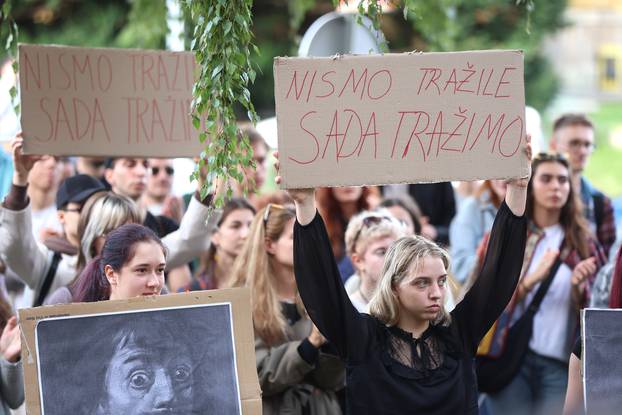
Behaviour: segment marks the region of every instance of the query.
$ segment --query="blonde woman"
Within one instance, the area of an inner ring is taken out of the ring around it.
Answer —
[[[518,281],[525,247],[527,221],[524,217],[527,179],[509,182],[505,201],[500,208],[491,233],[491,241],[485,263],[476,284],[450,314],[445,311],[443,304],[449,261],[448,253],[429,240],[418,236],[401,238],[390,247],[385,259],[378,288],[370,304],[370,315],[360,314],[352,305],[341,283],[328,236],[321,217],[317,214],[313,189],[289,191],[296,204],[296,216],[294,254],[296,279],[305,305],[313,321],[346,362],[347,370],[346,406],[349,414],[477,414],[477,386],[473,363],[478,343],[510,300]],[[531,151],[528,143],[525,151],[530,159]]]
[[[342,414],[335,392],[344,387],[344,369],[339,357],[324,352],[328,349],[326,340],[313,325],[306,312],[300,299],[294,275],[293,252],[293,231],[295,216],[293,211],[281,206],[269,204],[258,212],[251,225],[250,233],[234,265],[232,287],[245,286],[250,288],[252,293],[252,310],[255,333],[256,362],[262,394],[264,415],[281,414],[303,415]]]
[[[385,256],[389,248],[397,239],[406,235],[406,228],[385,209],[376,212],[366,211],[359,213],[351,219],[345,232],[346,251],[351,260],[356,272],[346,283],[346,291],[349,283],[355,286],[349,294],[351,302],[359,312],[367,312],[369,302],[375,292],[377,286]]]

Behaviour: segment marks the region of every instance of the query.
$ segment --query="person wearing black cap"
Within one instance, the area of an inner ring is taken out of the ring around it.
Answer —
[[[37,243],[30,231],[32,225],[29,202],[26,192],[28,185],[28,173],[39,157],[22,155],[23,140],[19,135],[11,143],[15,168],[11,191],[0,208],[0,257],[19,277],[31,289],[29,301],[23,301],[15,308],[36,306],[42,304],[48,294],[71,282],[76,274],[77,257],[76,252],[80,242],[77,236],[77,223],[82,205],[91,195],[104,189],[100,182],[81,175],[69,179],[61,186],[57,202],[63,219],[66,241],[55,245],[53,250],[46,246]],[[162,239],[169,252],[166,264],[171,268],[177,268],[186,264],[209,247],[210,233],[220,218],[221,210],[216,210],[211,215],[207,205],[211,199],[211,195],[199,203],[198,192],[191,202],[179,228]],[[219,189],[223,192],[223,185]]]
[[[75,263],[77,259],[77,252],[80,241],[77,235],[77,228],[81,207],[90,196],[105,189],[101,182],[87,175],[79,175],[66,179],[60,184],[56,197],[57,213],[63,228],[64,236],[47,238],[44,244],[38,244],[31,231],[32,223],[30,202],[27,196],[28,182],[28,174],[37,157],[26,157],[21,155],[22,139],[18,138],[12,142],[15,168],[11,189],[0,209],[0,255],[6,264],[26,285],[22,294],[15,299],[16,308],[36,306],[42,304],[45,297],[55,289],[70,282],[75,275]]]

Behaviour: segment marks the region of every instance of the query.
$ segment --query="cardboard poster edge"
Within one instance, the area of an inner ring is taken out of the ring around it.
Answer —
[[[246,401],[258,399],[261,403],[261,391],[255,366],[250,367],[244,356],[250,353],[254,354],[254,338],[252,327],[250,304],[250,289],[244,287],[207,291],[197,291],[185,293],[175,293],[159,296],[134,298],[126,300],[114,300],[86,303],[59,304],[18,310],[23,342],[22,343],[25,395],[27,413],[34,415],[41,414],[41,407],[35,337],[36,328],[40,322],[59,317],[73,317],[95,315],[109,313],[137,312],[154,309],[229,303],[233,319],[231,323],[234,337],[234,350],[236,358],[238,391],[242,414],[247,415],[259,415],[252,406],[247,410],[243,410]]]

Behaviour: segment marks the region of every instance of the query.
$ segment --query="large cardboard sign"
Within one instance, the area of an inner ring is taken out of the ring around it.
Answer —
[[[261,400],[254,355],[254,339],[250,308],[250,293],[248,289],[231,289],[139,298],[122,301],[108,301],[43,307],[18,310],[23,333],[22,354],[25,376],[27,413],[33,415],[166,413],[171,414],[261,414]]]
[[[21,122],[25,143],[25,153],[36,154],[103,156],[181,157],[197,156],[202,148],[189,114],[195,73],[195,62],[193,53],[127,49],[86,48],[20,44],[19,49],[21,109]]]
[[[274,58],[275,93],[281,173],[284,188],[425,182],[525,177],[528,171],[527,162],[522,152],[525,133],[525,112],[522,51],[479,51],[447,53],[416,53],[316,58]]]
[[[622,309],[584,309],[582,313],[582,368],[584,383],[584,401],[586,414],[610,414],[619,413],[622,406],[622,360],[620,356],[622,352]]]

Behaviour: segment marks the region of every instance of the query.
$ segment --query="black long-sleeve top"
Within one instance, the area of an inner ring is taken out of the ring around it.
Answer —
[[[351,303],[341,281],[323,221],[319,214],[306,226],[296,223],[294,233],[294,265],[298,287],[309,316],[346,362],[347,372],[347,413],[352,415],[441,414],[477,414],[477,389],[473,361],[479,342],[510,300],[518,282],[526,241],[526,221],[524,217],[516,217],[504,202],[497,214],[491,233],[488,251],[479,277],[473,287],[451,313],[451,323],[447,325],[431,325],[418,340],[396,327],[389,327],[374,317],[358,313]]]

